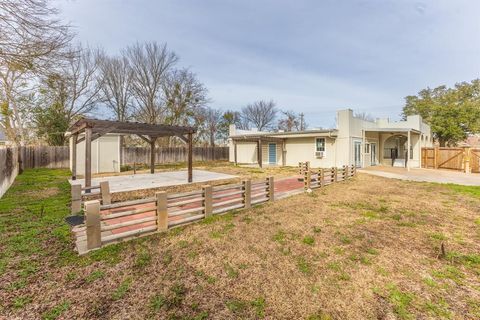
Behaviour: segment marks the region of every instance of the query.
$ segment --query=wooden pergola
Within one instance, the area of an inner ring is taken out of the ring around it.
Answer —
[[[91,142],[106,134],[110,133],[130,135],[136,135],[142,139],[150,145],[151,154],[150,159],[150,172],[154,174],[155,156],[155,142],[160,137],[176,136],[188,144],[188,182],[192,182],[192,171],[193,135],[196,131],[196,128],[185,126],[175,126],[159,124],[153,124],[92,119],[81,119],[72,125],[69,131],[73,139],[72,162],[72,180],[76,180],[76,145],[85,140],[85,187],[91,187]],[[79,138],[80,133],[84,133],[83,137]]]
[[[262,147],[263,143],[267,143],[271,142],[280,143],[282,146],[282,165],[285,165],[285,138],[281,138],[264,135],[259,135],[255,136],[251,135],[247,135],[243,136],[238,136],[232,137],[232,141],[234,146],[234,162],[237,166],[237,142],[241,141],[246,142],[252,142],[256,143],[257,155],[257,161],[260,168],[264,167],[263,166],[262,151]]]

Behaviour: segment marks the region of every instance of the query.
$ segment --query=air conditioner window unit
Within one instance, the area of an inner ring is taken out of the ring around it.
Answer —
[[[315,157],[318,158],[323,158],[325,156],[325,152],[323,151],[316,151],[315,153]]]

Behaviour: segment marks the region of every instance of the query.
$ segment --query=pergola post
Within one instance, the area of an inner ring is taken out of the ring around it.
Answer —
[[[150,137],[150,153],[151,151],[150,158],[150,170],[151,174],[154,174],[155,170],[155,147],[156,137]]]
[[[72,147],[73,145],[72,154],[72,180],[76,180],[77,170],[77,146],[78,134],[74,134],[72,137]]]
[[[188,181],[190,184],[193,180],[193,135],[190,131],[188,134]]]
[[[90,127],[86,127],[88,128],[85,128],[85,187],[87,188],[91,186],[91,174],[92,176],[91,169],[91,146],[92,130]],[[91,192],[89,191],[91,190],[87,189],[85,191],[86,193]]]

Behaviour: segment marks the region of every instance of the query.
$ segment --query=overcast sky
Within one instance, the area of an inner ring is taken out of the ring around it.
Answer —
[[[213,107],[224,109],[237,109],[258,99],[273,99],[280,108],[304,112],[310,127],[331,127],[334,123],[335,110],[349,108],[361,112],[367,112],[376,117],[387,117],[398,119],[406,95],[414,94],[422,88],[471,80],[480,77],[480,0],[442,0],[420,1],[399,0],[327,1],[236,0],[169,1],[151,0],[56,0],[62,16],[74,25],[80,41],[93,45],[100,45],[108,52],[114,54],[124,47],[137,41],[149,41],[166,42],[180,57],[179,66],[190,68],[208,88]]]

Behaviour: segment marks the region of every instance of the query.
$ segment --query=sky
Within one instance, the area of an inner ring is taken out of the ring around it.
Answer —
[[[294,0],[236,0],[55,0],[54,5],[60,9],[62,18],[73,25],[79,41],[104,48],[110,55],[118,54],[121,49],[136,42],[153,41],[164,43],[181,58],[177,67],[188,67],[208,88],[212,108],[237,110],[257,100],[274,100],[280,109],[303,112],[309,127],[333,127],[336,110],[350,108],[357,112],[367,112],[375,118],[399,119],[405,96],[415,94],[421,89],[445,84],[449,86],[480,77],[480,0],[441,0],[421,1],[399,0]]]

